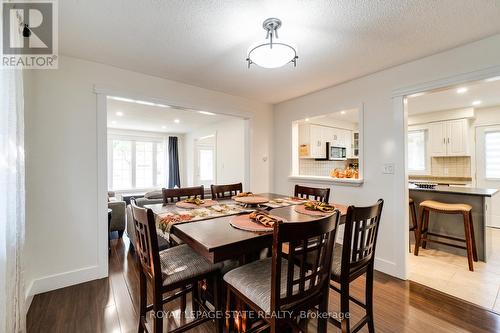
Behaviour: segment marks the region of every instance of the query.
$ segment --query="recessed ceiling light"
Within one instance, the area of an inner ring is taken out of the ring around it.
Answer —
[[[151,102],[136,100],[135,103],[143,105],[151,106],[155,106],[156,104]]]
[[[174,119],[174,123],[178,124],[179,122],[180,124],[180,120],[178,119]]]
[[[468,91],[468,88],[464,87],[461,87],[456,90],[456,91],[458,94],[462,94]]]
[[[128,102],[136,102],[132,99],[125,98],[121,97],[113,96],[108,96],[108,99],[111,99],[119,101]]]
[[[496,77],[489,78],[484,81],[486,82],[492,82],[500,80],[500,76],[496,76]]]
[[[305,118],[305,120],[307,123],[310,119],[309,118]]]
[[[162,129],[166,129],[168,127],[164,126],[161,126]]]
[[[483,102],[479,100],[476,100],[472,102],[472,103],[473,106],[477,106],[481,104]]]
[[[120,116],[120,117],[124,115],[123,112],[119,111],[115,113],[117,115],[115,116]]]
[[[112,126],[113,125],[116,125],[118,123],[115,121],[111,121]]]
[[[197,111],[198,113],[206,115],[214,115],[216,114],[211,112],[205,111]]]
[[[341,111],[340,113],[341,115],[345,115],[346,113],[346,111]]]

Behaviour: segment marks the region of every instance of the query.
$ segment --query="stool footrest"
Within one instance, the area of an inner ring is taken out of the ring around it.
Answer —
[[[427,232],[427,235],[434,236],[438,237],[452,240],[457,241],[464,242],[465,244],[466,240],[466,239],[451,236],[435,233]]]

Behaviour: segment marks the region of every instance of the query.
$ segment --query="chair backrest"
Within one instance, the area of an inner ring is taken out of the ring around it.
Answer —
[[[293,304],[302,304],[312,297],[317,296],[319,292],[327,292],[330,276],[332,254],[340,215],[340,211],[336,210],[331,216],[307,222],[291,222],[275,224],[273,236],[272,275],[271,294],[271,311],[278,311]],[[286,286],[281,284],[282,278],[286,273]],[[289,251],[282,252],[283,244]],[[282,291],[282,287],[287,289]]]
[[[379,224],[383,206],[383,199],[379,199],[375,205],[366,207],[358,207],[350,206],[347,210],[343,240],[343,244],[341,270],[341,278],[347,279],[351,275],[361,275],[369,268],[373,268]]]
[[[329,202],[330,190],[330,188],[316,188],[297,185],[295,185],[294,196],[297,197],[303,198],[310,199],[327,203]]]
[[[162,189],[163,199],[163,204],[165,205],[169,203],[173,203],[188,198],[194,198],[199,197],[200,199],[204,199],[204,187],[202,184],[201,186],[191,187],[178,188],[168,189],[164,188]]]
[[[144,273],[152,279],[158,276],[161,276],[161,270],[158,243],[154,215],[151,209],[148,209],[137,206],[135,200],[131,199],[132,215],[135,228],[135,250]]]
[[[243,191],[243,187],[241,182],[236,184],[218,185],[211,185],[211,189],[212,199],[216,199],[229,198]]]

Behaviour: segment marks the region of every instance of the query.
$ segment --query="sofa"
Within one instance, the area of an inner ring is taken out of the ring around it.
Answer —
[[[115,193],[112,191],[108,191],[108,208],[112,210],[111,215],[111,220],[110,225],[109,232],[117,231],[120,238],[122,237],[126,227],[126,205],[124,201],[120,201],[116,199]]]
[[[148,192],[141,198],[135,200],[137,206],[142,207],[145,205],[152,204],[163,203],[163,198],[161,190],[159,191],[154,191]],[[126,206],[126,214],[127,226],[126,231],[131,243],[131,248],[133,249],[135,245],[135,227],[133,221],[131,205]],[[159,234],[158,237],[158,242],[160,251],[169,247],[169,241],[165,235],[165,237]]]

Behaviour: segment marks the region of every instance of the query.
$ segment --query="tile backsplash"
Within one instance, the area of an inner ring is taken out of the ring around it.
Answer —
[[[432,157],[431,162],[431,172],[432,176],[443,177],[471,177],[471,157]]]
[[[346,161],[319,161],[312,159],[299,159],[299,171],[300,175],[317,176],[329,176],[331,170],[337,168],[342,168],[342,169],[346,167]]]

